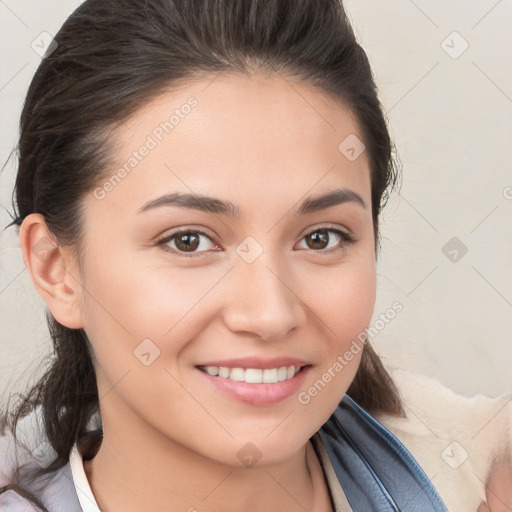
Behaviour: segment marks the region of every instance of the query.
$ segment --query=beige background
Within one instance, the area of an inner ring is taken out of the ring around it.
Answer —
[[[379,287],[374,320],[399,300],[404,309],[378,333],[373,344],[389,366],[406,368],[433,376],[456,391],[469,396],[480,392],[493,396],[512,390],[512,159],[510,149],[512,138],[512,2],[505,0],[454,1],[430,0],[352,0],[344,2],[363,46],[369,55],[403,168],[403,182],[400,194],[395,193],[389,202],[382,223],[383,245],[378,264]],[[36,379],[41,358],[49,352],[49,339],[44,316],[45,304],[34,289],[22,261],[16,229],[11,227],[0,235],[0,390],[19,389],[27,379]],[[1,116],[0,159],[3,165],[16,142],[19,116],[26,91],[40,58],[30,45],[44,32],[55,34],[68,14],[81,2],[66,0],[0,0],[1,40],[0,92]],[[15,167],[12,159],[0,175],[0,226],[8,224]]]

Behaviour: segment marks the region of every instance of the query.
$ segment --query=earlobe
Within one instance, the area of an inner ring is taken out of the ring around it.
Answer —
[[[19,237],[24,263],[31,276],[33,284],[48,306],[57,321],[67,327],[77,329],[83,327],[82,313],[79,304],[79,295],[82,290],[79,277],[71,264],[70,253],[63,248],[57,245],[47,227],[44,217],[40,214],[35,213],[27,216],[20,227]]]

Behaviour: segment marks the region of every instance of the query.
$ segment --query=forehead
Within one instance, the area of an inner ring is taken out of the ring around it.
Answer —
[[[363,151],[355,160],[344,152],[347,140],[362,145],[363,137],[355,118],[345,105],[308,84],[300,83],[276,74],[250,76],[221,74],[197,79],[162,93],[143,106],[119,127],[115,134],[116,152],[113,163],[108,170],[112,177],[105,203],[116,201],[127,213],[134,214],[157,193],[176,191],[221,196],[236,203],[245,202],[261,203],[260,194],[270,195],[276,200],[287,197],[290,201],[343,186],[353,189],[369,203],[370,181],[367,152]]]

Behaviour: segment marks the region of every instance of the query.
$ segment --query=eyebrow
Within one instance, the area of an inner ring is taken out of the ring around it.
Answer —
[[[169,193],[161,196],[146,203],[138,210],[138,214],[157,208],[165,206],[175,206],[223,215],[235,218],[239,218],[241,212],[238,206],[231,202],[222,200],[215,198],[202,195],[183,193]],[[366,204],[360,195],[351,189],[341,188],[316,197],[310,196],[304,200],[297,211],[297,215],[303,215],[312,213],[338,205],[349,202],[354,202],[366,210]]]

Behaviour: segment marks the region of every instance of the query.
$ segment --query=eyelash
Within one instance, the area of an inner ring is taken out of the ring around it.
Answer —
[[[182,234],[190,234],[190,233],[202,235],[215,243],[211,236],[199,229],[185,229],[170,234],[162,238],[157,241],[157,246],[161,246],[163,250],[174,253],[181,257],[190,258],[199,257],[204,251],[188,254],[166,246],[172,240]],[[340,237],[345,243],[335,249],[321,250],[308,249],[317,253],[333,254],[345,249],[346,246],[355,243],[356,240],[353,236],[346,232],[335,228],[325,227],[320,227],[306,234],[301,240],[314,233],[321,231],[326,231],[330,233],[334,233]]]

